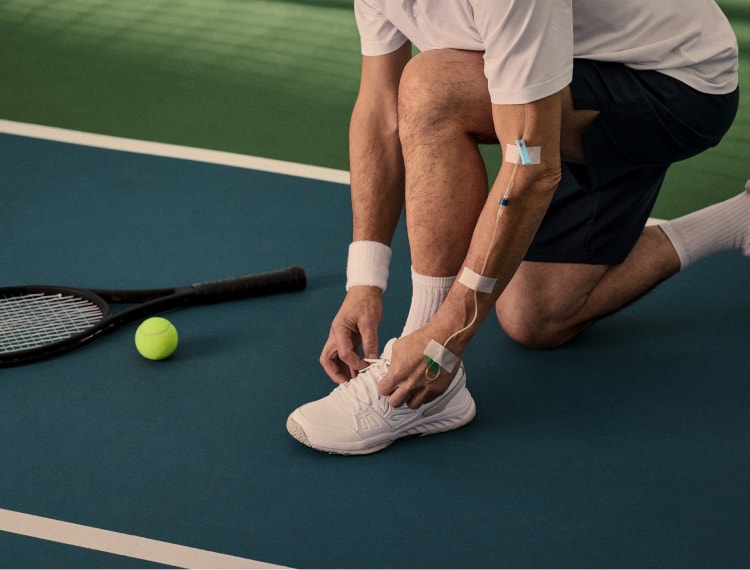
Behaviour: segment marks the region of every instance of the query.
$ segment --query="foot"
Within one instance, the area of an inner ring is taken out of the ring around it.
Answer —
[[[693,263],[707,257],[721,252],[739,250],[746,256],[750,256],[750,179],[745,186],[745,191],[729,199],[696,211],[671,221],[659,225],[671,243],[680,260],[680,268],[684,269]]]
[[[404,406],[393,408],[377,389],[378,382],[387,373],[394,338],[387,344],[380,359],[374,361],[354,379],[337,387],[327,397],[304,405],[294,411],[288,418],[287,429],[294,438],[312,448],[334,454],[361,455],[378,452],[401,438],[421,436],[449,431],[464,426],[472,420],[475,414],[475,404],[466,387],[466,379],[463,363],[448,389],[436,399],[414,410]]]

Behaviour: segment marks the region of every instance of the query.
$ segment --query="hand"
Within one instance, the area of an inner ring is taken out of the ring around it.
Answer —
[[[382,291],[377,287],[357,286],[350,289],[332,323],[327,341],[324,346],[319,362],[332,380],[337,383],[343,383],[355,377],[357,372],[369,365],[359,355],[359,348],[362,347],[365,358],[377,358],[379,354],[378,329],[383,313]]]
[[[414,409],[433,400],[447,390],[458,370],[458,364],[453,372],[449,372],[441,368],[437,378],[432,370],[426,375],[427,365],[424,361],[424,349],[433,337],[425,327],[407,336],[397,340],[393,346],[390,364],[388,372],[379,382],[378,389],[382,396],[387,396],[391,407],[398,407],[406,404],[409,408]]]

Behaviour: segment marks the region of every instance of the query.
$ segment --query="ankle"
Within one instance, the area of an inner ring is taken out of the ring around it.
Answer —
[[[741,250],[746,256],[750,256],[750,181],[747,182],[744,192],[730,199],[665,223],[659,226],[670,241],[680,259],[681,270],[701,259],[720,252],[735,250]]]
[[[434,277],[421,275],[412,269],[412,284],[413,288],[412,299],[406,322],[401,336],[405,336],[426,325],[438,311],[453,283],[456,277]]]

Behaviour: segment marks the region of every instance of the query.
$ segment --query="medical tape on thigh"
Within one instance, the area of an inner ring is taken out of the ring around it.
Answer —
[[[517,140],[515,145],[506,145],[504,156],[504,160],[511,163],[525,165],[540,164],[541,160],[541,147],[527,147],[524,140]]]
[[[483,293],[492,293],[497,280],[493,278],[483,276],[478,274],[465,266],[459,279],[459,282],[472,290]]]
[[[446,348],[434,340],[431,340],[425,349],[423,354],[431,361],[437,364],[442,368],[449,372],[452,372],[459,360],[459,357],[455,355]]]

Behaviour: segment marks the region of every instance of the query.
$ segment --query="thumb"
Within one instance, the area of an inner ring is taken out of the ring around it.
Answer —
[[[377,331],[377,327],[372,327],[361,331],[362,343],[362,347],[364,358],[375,359],[379,357],[379,345]]]

